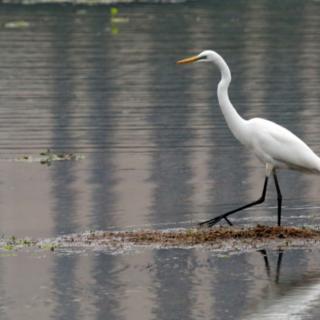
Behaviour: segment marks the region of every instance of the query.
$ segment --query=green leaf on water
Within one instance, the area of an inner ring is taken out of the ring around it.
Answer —
[[[7,244],[3,246],[2,249],[8,251],[10,251],[14,249],[14,246],[10,244]]]
[[[119,9],[115,7],[111,7],[110,12],[112,17],[113,16],[114,17],[115,16],[119,13]]]
[[[28,28],[30,25],[30,23],[26,21],[20,20],[18,21],[14,21],[8,22],[4,24],[4,27],[8,29],[19,29]]]

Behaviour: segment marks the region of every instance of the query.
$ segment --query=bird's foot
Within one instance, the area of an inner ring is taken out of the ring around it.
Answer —
[[[212,219],[199,223],[199,226],[202,227],[209,227],[209,228],[221,221],[223,219],[225,219],[227,223],[231,226],[233,225],[229,219],[224,215],[220,215],[222,216],[218,216]]]

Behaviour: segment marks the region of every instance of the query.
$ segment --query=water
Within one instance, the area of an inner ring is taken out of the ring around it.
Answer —
[[[28,253],[12,256],[0,257],[1,274],[0,278],[1,288],[0,309],[1,319],[137,319],[298,319],[318,319],[320,292],[319,250],[308,251],[296,250],[283,252],[280,267],[277,267],[279,259],[279,252],[267,252],[269,265],[268,269],[260,252],[235,255],[215,254],[207,250],[169,249],[160,249],[156,250],[143,249],[131,253],[115,255],[100,253],[51,254],[46,252],[36,255]]]
[[[114,18],[110,14],[110,7],[40,6],[27,7],[0,5],[0,191],[1,233],[8,236],[44,238],[92,229],[110,229],[186,227],[257,198],[263,186],[264,172],[263,166],[235,140],[228,130],[217,104],[215,88],[220,76],[215,67],[204,65],[176,66],[175,61],[208,48],[217,50],[224,56],[232,71],[231,99],[244,118],[259,116],[271,119],[287,127],[305,140],[320,155],[319,62],[319,3],[315,1],[253,1],[203,1],[174,4],[135,4],[118,6],[119,12]],[[190,249],[146,250],[116,255],[104,252],[54,254],[48,253],[23,253],[0,257],[1,319],[47,319],[250,319],[269,318],[280,312],[293,312],[288,316],[300,319],[318,319],[319,284],[318,251],[285,251],[279,282],[268,276],[261,253],[221,255],[205,250]],[[284,198],[283,223],[295,225],[318,225],[320,179],[291,172],[278,174]],[[234,217],[235,224],[274,224],[276,220],[276,194],[271,185],[265,204]],[[13,162],[9,160],[26,155],[36,155],[47,149],[84,154],[85,159],[77,162],[58,162],[49,167],[35,163]],[[6,28],[6,23],[24,21],[30,24],[24,28]],[[291,310],[287,303],[297,307],[300,296],[306,299],[300,309]],[[276,261],[277,251],[271,253]]]

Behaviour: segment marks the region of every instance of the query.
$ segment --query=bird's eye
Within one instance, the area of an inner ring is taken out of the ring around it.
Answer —
[[[201,56],[201,58],[200,56],[198,60],[203,60],[207,59],[207,56]]]

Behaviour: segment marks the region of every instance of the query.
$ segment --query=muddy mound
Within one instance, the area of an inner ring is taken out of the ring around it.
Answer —
[[[140,244],[144,245],[149,244],[174,245],[190,245],[215,243],[222,240],[253,240],[284,239],[311,239],[320,240],[320,231],[318,230],[307,228],[285,227],[276,227],[259,225],[255,227],[245,228],[222,227],[209,229],[189,229],[167,230],[145,230],[118,232],[101,232],[88,234],[85,238],[80,238],[74,237],[68,241],[77,242],[77,241],[92,242],[110,241],[117,242],[129,242],[135,244]]]
[[[259,226],[246,228],[226,227],[217,227],[210,229],[201,229],[197,228],[189,229],[147,230],[119,231],[115,232],[101,231],[92,231],[83,233],[60,236],[56,238],[33,240],[28,238],[22,239],[18,239],[14,237],[7,239],[2,239],[0,246],[0,250],[7,251],[28,248],[48,249],[52,251],[65,248],[69,249],[84,248],[91,250],[124,250],[132,248],[136,246],[147,246],[160,248],[176,247],[187,248],[200,246],[218,250],[235,251],[249,250],[260,248],[273,248],[281,246],[292,247],[312,247],[320,245],[320,230],[308,228],[286,227],[276,227],[257,225]]]

